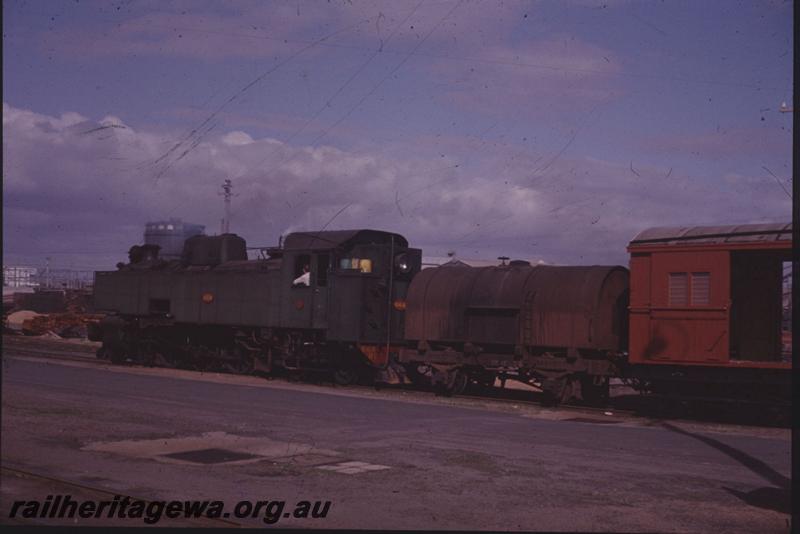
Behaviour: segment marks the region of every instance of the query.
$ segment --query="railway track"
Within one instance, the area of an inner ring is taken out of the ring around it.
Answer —
[[[632,418],[636,417],[678,420],[682,419],[761,426],[783,427],[791,424],[791,406],[766,406],[762,404],[716,399],[695,399],[660,397],[652,395],[627,394],[614,396],[613,392],[607,405],[600,407],[571,403],[559,404],[558,410],[576,413],[576,417],[568,420],[590,423],[606,423],[621,422],[619,418]],[[78,344],[69,347],[65,341],[33,339],[15,336],[3,336],[4,353],[8,349],[15,355],[46,360],[72,361],[94,365],[111,365],[108,361],[96,359],[94,352],[96,347]],[[502,405],[519,405],[541,407],[541,394],[531,391],[507,388],[491,387],[470,393],[460,394],[456,398],[481,402],[490,402]],[[420,386],[401,386],[409,390],[433,394],[433,390]],[[362,390],[375,389],[374,385],[354,384],[347,386],[336,386]],[[382,390],[396,390],[397,386],[380,386]],[[137,364],[127,364],[133,367],[141,367]],[[288,382],[297,380],[284,377]]]
[[[14,335],[3,335],[2,342],[4,352],[9,349],[13,349],[16,352],[24,351],[31,352],[38,352],[46,351],[50,354],[68,356],[81,357],[84,359],[89,359],[94,358],[94,354],[100,343],[95,344],[75,343],[64,340],[43,339],[33,337]]]
[[[128,497],[133,501],[141,501],[147,505],[156,500],[138,497],[123,491],[116,491],[58,477],[33,472],[15,467],[5,465],[0,468],[3,479],[12,483],[14,479],[43,488],[44,492],[38,496],[28,494],[29,498],[38,497],[41,502],[46,495],[69,495],[76,501],[109,501],[117,497]],[[201,517],[192,518],[164,519],[162,526],[196,526],[224,528],[242,527],[243,525],[228,519]],[[54,519],[14,517],[11,521],[16,524],[55,526]],[[125,526],[144,526],[140,524],[134,524],[135,519],[119,520],[114,524],[121,527],[124,521]],[[72,518],[59,518],[61,523],[72,522]],[[84,526],[89,526],[95,519],[91,518],[85,521]]]
[[[13,348],[13,354],[19,356],[31,357],[41,359],[73,361],[97,365],[103,364],[107,364],[108,362],[96,359],[92,353],[85,356],[80,356],[69,353],[62,352],[60,353],[45,353],[40,350],[36,350],[23,348]]]

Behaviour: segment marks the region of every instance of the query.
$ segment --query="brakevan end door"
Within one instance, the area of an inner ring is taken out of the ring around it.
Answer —
[[[730,252],[724,251],[669,251],[634,255],[631,260],[630,351],[632,362],[697,363],[726,363],[729,359],[730,317]]]

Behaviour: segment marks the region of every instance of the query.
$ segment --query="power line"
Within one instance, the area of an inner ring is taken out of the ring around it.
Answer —
[[[156,165],[160,162],[166,160],[188,141],[194,137],[194,143],[176,159],[165,166],[156,176],[156,181],[176,162],[181,159],[190,151],[197,146],[199,142],[216,124],[207,129],[201,136],[195,137],[197,133],[208,125],[221,112],[230,104],[269,75],[293,60],[300,55],[328,39],[338,34],[349,30],[370,21],[373,17],[338,30],[311,43],[292,54],[248,83],[216,108],[212,113],[163,154],[154,160],[152,164]]]
[[[350,84],[368,65],[382,50],[384,45],[389,42],[396,33],[418,10],[426,0],[421,0],[404,19],[394,28],[392,32],[382,44],[380,48],[376,49],[336,91],[327,99],[323,105],[296,130],[287,138],[283,142],[288,144],[298,135],[326,109],[330,106],[333,100],[347,88]],[[242,176],[251,170],[258,167],[266,161],[273,154],[269,154],[262,159],[257,163],[238,173],[236,177]],[[286,156],[271,167],[267,174],[271,172],[276,168],[287,160],[292,156]]]

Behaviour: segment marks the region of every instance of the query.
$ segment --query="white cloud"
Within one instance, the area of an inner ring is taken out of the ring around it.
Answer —
[[[241,145],[245,145],[253,143],[253,138],[248,134],[244,132],[240,131],[234,131],[226,134],[222,137],[222,141],[225,145],[234,146]]]
[[[732,176],[718,178],[692,176],[677,168],[672,171],[642,162],[632,172],[628,163],[598,160],[569,154],[544,158],[552,163],[542,172],[542,156],[502,144],[469,159],[428,157],[413,144],[369,151],[347,151],[331,147],[292,146],[272,139],[255,139],[240,130],[201,137],[183,156],[160,159],[182,134],[167,138],[142,130],[107,127],[76,114],[49,116],[4,105],[4,252],[15,254],[115,254],[122,260],[130,244],[140,241],[145,221],[173,216],[205,225],[214,233],[222,215],[220,188],[223,178],[234,179],[233,229],[254,245],[273,245],[287,229],[377,228],[401,233],[428,255],[441,256],[454,249],[463,257],[492,258],[504,253],[513,257],[534,257],[557,263],[626,263],[625,246],[632,236],[651,225],[714,224],[790,219],[791,202],[768,177]],[[473,155],[474,138],[452,138],[446,142]],[[105,118],[103,124],[125,124]]]
[[[440,78],[450,80],[438,97],[444,105],[454,105],[460,108],[493,116],[529,117],[574,111],[585,112],[598,103],[620,95],[621,87],[615,75],[622,70],[617,57],[611,51],[569,36],[552,35],[547,38],[514,47],[499,45],[484,47],[467,59],[432,62],[430,67]]]

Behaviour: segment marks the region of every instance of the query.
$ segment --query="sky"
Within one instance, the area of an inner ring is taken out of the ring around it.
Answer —
[[[129,246],[142,242],[145,222],[173,218],[206,225],[207,234],[219,233],[223,214],[222,181],[233,180],[231,229],[253,246],[271,246],[290,231],[371,228],[401,233],[427,256],[492,259],[502,255],[559,264],[627,264],[626,244],[638,233],[653,226],[716,225],[790,221],[792,212],[792,113],[779,112],[782,102],[793,102],[793,7],[790,1],[567,0],[535,1],[404,0],[400,1],[318,0],[257,1],[185,0],[5,0],[3,8],[3,265],[51,265],[79,269],[105,269],[126,258]]]

